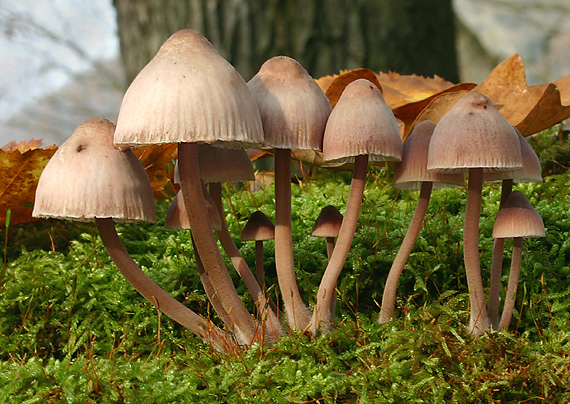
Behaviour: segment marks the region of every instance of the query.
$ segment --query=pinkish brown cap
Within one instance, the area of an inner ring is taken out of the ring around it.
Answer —
[[[301,149],[322,150],[322,138],[326,122],[331,110],[330,102],[311,76],[296,60],[285,56],[277,56],[266,61],[261,67],[258,73],[248,82],[248,86],[257,102],[261,115],[265,139],[264,145],[274,148],[289,149]]]
[[[323,141],[323,157],[325,161],[336,162],[354,162],[354,157],[361,155],[369,155],[369,161],[401,161],[403,146],[397,122],[391,110],[385,102],[381,92],[373,83],[364,79],[358,79],[346,86],[328,120]]]
[[[493,229],[493,238],[499,238],[530,237],[545,237],[545,231],[544,224],[541,217],[522,192],[516,190],[511,192],[504,205],[500,210],[496,218]]]
[[[479,93],[471,92],[460,99],[442,118],[436,126],[429,145],[428,170],[438,172],[463,172],[471,168],[482,168],[484,172],[507,170],[512,170],[522,167],[520,144],[516,133],[512,126],[497,110],[489,98]]]
[[[273,224],[269,218],[261,211],[255,211],[250,218],[244,227],[242,231],[241,237],[241,241],[259,241],[270,240],[275,238],[275,229]]]
[[[312,236],[317,237],[337,237],[342,223],[343,217],[342,215],[336,207],[332,205],[329,205],[324,207],[315,222],[312,232]]]
[[[184,29],[173,34],[161,47],[155,56],[139,73],[126,91],[120,108],[115,137],[115,143],[122,146],[188,142],[219,143],[229,147],[245,147],[262,143],[263,139],[262,125],[256,103],[239,73],[222,57],[208,40],[198,33],[189,29]]]
[[[96,218],[111,218],[117,221],[133,221],[140,220],[156,223],[154,197],[150,182],[141,163],[130,150],[118,151],[113,144],[114,124],[103,118],[92,118],[79,125],[72,134],[55,153],[42,172],[36,191],[33,216],[46,218],[50,217],[84,221],[90,221]]]
[[[181,189],[176,195],[168,209],[165,221],[165,227],[171,229],[183,229],[187,230],[191,229],[191,225],[187,210],[182,195]],[[208,193],[205,193],[206,197],[205,200],[209,218],[212,229],[218,231],[222,231],[222,226],[221,219],[212,199]]]
[[[489,182],[511,179],[515,182],[543,182],[541,171],[541,166],[540,161],[536,153],[517,128],[513,127],[518,134],[521,150],[522,168],[506,171],[484,173],[483,180]]]
[[[456,186],[465,186],[464,174],[460,173],[453,174],[439,173],[431,172],[427,170],[427,165],[429,144],[436,124],[429,120],[422,122],[415,126],[404,143],[402,161],[395,164],[394,181],[394,187],[400,189],[412,190],[421,188],[422,182],[433,182],[433,188],[438,188]]]

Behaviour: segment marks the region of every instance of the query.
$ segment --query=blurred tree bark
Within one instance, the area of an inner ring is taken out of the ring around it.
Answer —
[[[455,82],[459,79],[455,46],[455,31],[452,0],[205,0],[112,0],[116,9],[122,57],[129,83],[151,58],[169,35],[182,28],[192,28],[207,37],[247,80],[253,76],[265,60],[275,55],[287,55],[296,59],[315,77],[336,73],[341,69],[364,67],[377,71],[395,71],[401,74],[438,75]]]

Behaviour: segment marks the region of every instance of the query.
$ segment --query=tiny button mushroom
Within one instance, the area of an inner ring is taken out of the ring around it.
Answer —
[[[256,245],[255,249],[256,253],[256,274],[257,280],[261,288],[265,290],[265,280],[263,262],[263,241],[270,240],[275,238],[275,227],[268,217],[262,211],[257,211],[252,214],[242,231],[241,241],[255,241]]]
[[[531,204],[523,193],[519,191],[512,191],[497,215],[493,229],[493,238],[513,238],[513,250],[505,303],[501,319],[498,328],[501,330],[507,329],[512,317],[520,274],[522,258],[522,239],[530,237],[545,237],[545,231],[544,224],[541,217]]]
[[[323,237],[327,239],[327,256],[329,260],[335,247],[335,238],[338,237],[339,231],[342,223],[343,217],[339,210],[334,205],[328,205],[322,209],[314,224],[312,232],[312,236],[317,237]]]

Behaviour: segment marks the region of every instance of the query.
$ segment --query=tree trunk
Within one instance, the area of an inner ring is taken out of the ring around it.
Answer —
[[[263,62],[272,56],[285,55],[295,58],[315,77],[336,73],[340,70],[364,67],[377,71],[395,71],[401,74],[438,75],[454,82],[458,80],[455,46],[455,30],[451,0],[205,0],[113,0],[117,15],[122,57],[128,84],[154,55],[162,43],[174,32],[183,28],[192,28],[207,37],[230,63],[248,80],[256,73]]]

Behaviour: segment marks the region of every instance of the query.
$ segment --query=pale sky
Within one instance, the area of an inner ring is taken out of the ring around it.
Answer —
[[[72,72],[78,72],[86,69],[91,65],[90,60],[102,60],[112,58],[118,54],[119,48],[116,32],[115,12],[110,0],[52,0],[48,1],[20,0],[3,0],[0,4],[0,51],[3,59],[0,65],[0,120],[5,120],[24,106],[31,103],[47,92],[53,91],[66,83]],[[0,146],[6,143],[0,132]]]

